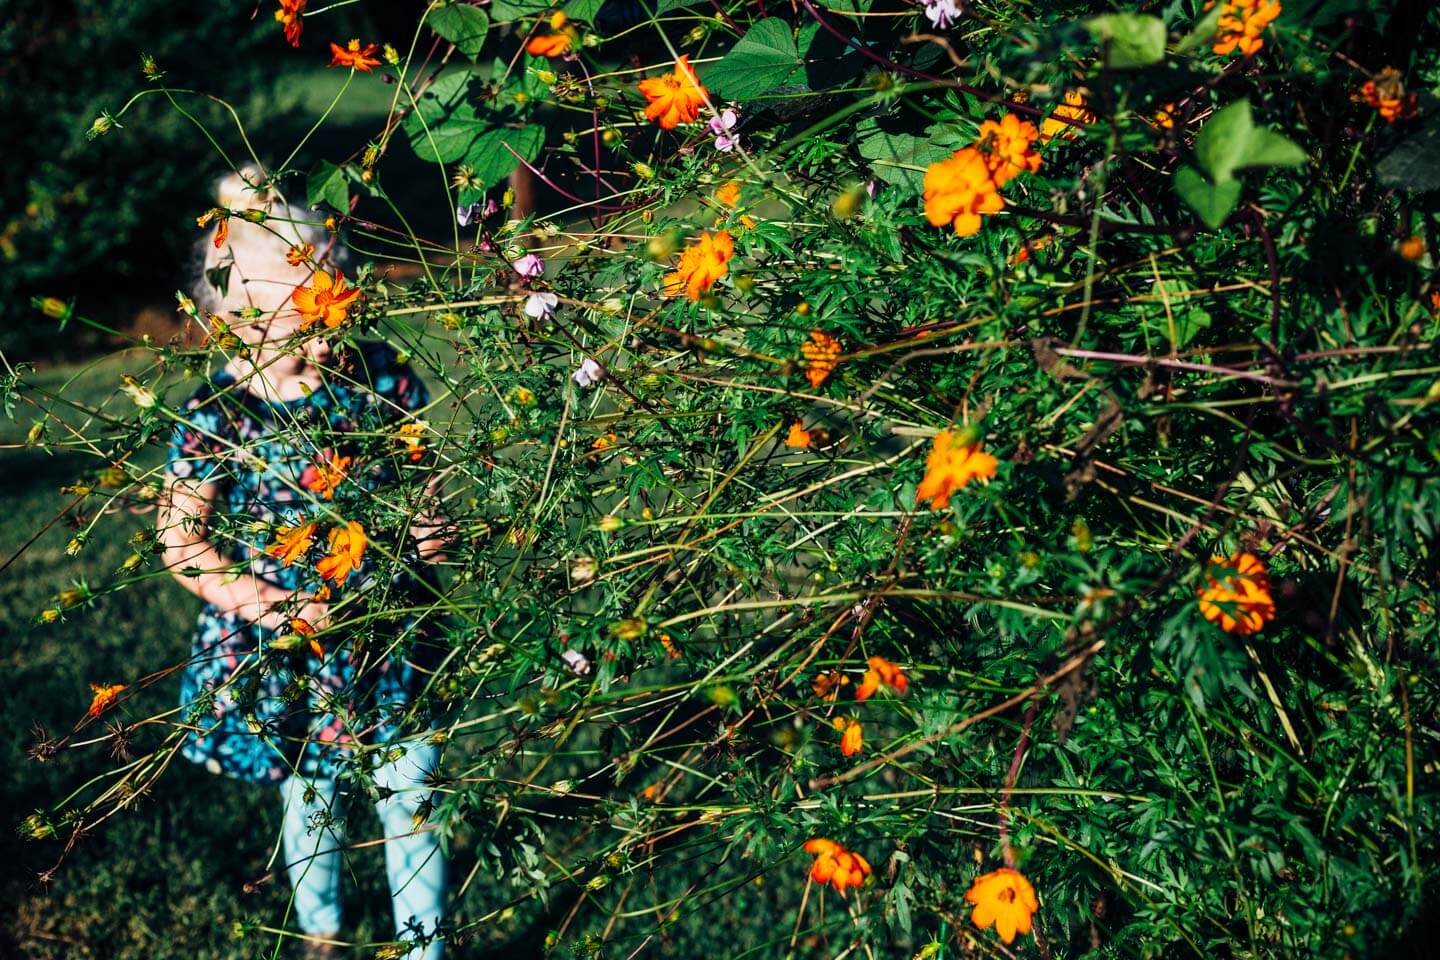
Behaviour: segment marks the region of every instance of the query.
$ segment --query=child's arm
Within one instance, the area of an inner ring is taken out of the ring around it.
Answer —
[[[254,575],[234,577],[221,573],[232,566],[209,541],[209,524],[219,486],[214,483],[204,483],[168,476],[158,509],[157,528],[167,567],[184,588],[209,603],[268,629],[277,629],[285,625],[291,615],[275,607],[297,597],[297,592],[282,589]],[[297,615],[317,627],[322,626],[328,611],[326,606],[301,595],[304,602]],[[200,573],[188,576],[183,570],[198,569]]]

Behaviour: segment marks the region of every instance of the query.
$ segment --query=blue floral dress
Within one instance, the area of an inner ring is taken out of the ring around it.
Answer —
[[[223,370],[215,373],[185,402],[169,443],[166,471],[170,476],[218,484],[208,539],[242,576],[246,570],[283,589],[317,591],[323,586],[312,558],[324,551],[326,533],[359,504],[386,501],[404,511],[407,497],[393,489],[416,446],[397,432],[428,399],[425,386],[388,346],[366,343],[348,353],[348,360],[311,395],[287,402],[258,398]],[[437,651],[411,616],[384,620],[362,616],[355,630],[321,634],[323,659],[305,645],[283,652],[270,647],[278,634],[207,603],[202,609],[180,687],[181,719],[189,728],[181,747],[182,755],[216,773],[248,781],[279,782],[295,770],[306,777],[332,779],[358,743],[388,743],[423,686]],[[377,544],[404,558],[406,525],[398,514],[394,533],[366,528],[371,541],[360,567],[339,586],[329,585],[331,606],[358,592],[366,595],[347,607],[363,610],[377,599],[379,609],[412,608],[424,599],[406,563],[391,577]],[[294,526],[310,519],[318,523],[314,549],[288,567],[264,551],[276,539],[276,525]],[[344,479],[327,491],[325,468],[350,456]]]

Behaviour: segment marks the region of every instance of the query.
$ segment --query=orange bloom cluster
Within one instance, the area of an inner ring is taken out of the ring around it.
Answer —
[[[868,660],[868,667],[856,692],[856,700],[863,702],[873,695],[882,683],[895,691],[898,695],[904,695],[908,689],[908,677],[896,664],[878,656],[871,656]]]
[[[871,865],[860,854],[849,851],[834,841],[823,838],[813,838],[804,844],[805,851],[817,857],[810,872],[811,879],[820,884],[830,883],[842,895],[847,887],[860,887],[872,871]]]
[[[92,719],[97,718],[115,702],[120,692],[127,688],[125,684],[108,685],[91,682],[89,685],[93,693],[92,701],[87,712],[87,716]]]
[[[417,462],[423,458],[426,447],[421,439],[427,427],[421,420],[404,423],[398,430],[398,439],[405,445],[410,462]]]
[[[355,521],[349,521],[342,526],[331,529],[328,540],[328,555],[317,562],[316,569],[322,578],[333,581],[337,586],[342,585],[361,564],[368,540],[361,524]]]
[[[737,208],[741,197],[742,188],[738,181],[728,181],[728,182],[715,192],[714,199],[719,203],[732,209]]]
[[[358,39],[352,39],[344,48],[331,41],[332,60],[329,66],[337,66],[348,67],[365,72],[371,72],[372,67],[380,65],[381,61],[373,56],[379,49],[379,44],[370,43],[362,47]]]
[[[796,421],[791,426],[785,442],[786,447],[801,448],[810,448],[812,441],[811,432],[804,429],[800,421]]]
[[[322,494],[326,500],[333,499],[334,492],[345,478],[353,458],[348,456],[337,456],[332,453],[326,453],[321,456],[312,469],[308,469],[302,474],[301,485],[310,491]]]
[[[289,620],[289,627],[294,633],[307,640],[309,647],[316,657],[323,659],[324,655],[323,647],[317,640],[313,639],[317,631],[314,625],[304,618],[294,617]]]
[[[706,103],[708,91],[699,81],[688,61],[688,55],[681,55],[676,62],[672,74],[640,81],[637,89],[648,100],[644,112],[646,117],[658,123],[662,129],[671,130],[681,123],[692,123],[698,120],[700,107]]]
[[[726,275],[729,261],[734,255],[733,236],[724,230],[711,233],[702,233],[697,243],[687,248],[682,254],[675,271],[666,275],[663,282],[664,294],[677,297],[682,291],[691,301],[698,301],[702,293],[709,290],[717,280]]]
[[[1197,589],[1199,609],[1205,618],[1227,632],[1245,636],[1261,631],[1265,623],[1275,618],[1275,605],[1271,594],[1266,567],[1259,558],[1246,551],[1228,558],[1212,557],[1205,574],[1205,583]]]
[[[323,322],[327,328],[335,328],[344,323],[353,304],[359,298],[361,291],[357,288],[346,288],[343,272],[337,270],[333,277],[324,271],[316,271],[310,287],[298,286],[290,297],[302,319],[301,330],[317,322]]]
[[[842,756],[849,757],[861,751],[863,744],[863,738],[862,725],[858,720],[836,717],[832,722],[836,730],[842,733],[841,750]]]
[[[930,165],[925,172],[923,198],[926,217],[932,226],[952,225],[957,236],[969,236],[979,231],[982,215],[996,213],[1004,209],[1004,202],[997,192],[997,186],[992,176],[987,157],[978,147],[970,146],[956,151],[951,157]]]
[[[574,40],[572,28],[568,27],[568,16],[562,11],[556,11],[549,19],[548,23],[552,32],[547,34],[538,34],[532,37],[526,46],[526,52],[531,55],[552,58],[562,56],[570,50]]]
[[[996,186],[1002,186],[1023,172],[1037,172],[1041,165],[1041,157],[1033,150],[1033,145],[1040,135],[1032,123],[1021,120],[1013,114],[1006,114],[1000,122],[985,120],[979,128],[976,146],[984,158]]]
[[[837,699],[840,689],[851,681],[837,669],[830,672],[818,675],[812,684],[812,688],[816,695],[823,700],[832,701]]]
[[[312,521],[296,526],[280,526],[276,532],[276,541],[265,548],[265,554],[282,561],[283,565],[288,567],[307,553],[312,545],[317,525]]]
[[[841,352],[841,346],[838,340],[817,329],[811,331],[810,340],[803,344],[801,350],[807,362],[806,377],[814,389],[821,386],[836,366]]]
[[[228,238],[228,219],[231,213],[224,208],[216,207],[196,218],[197,226],[204,229],[213,221],[218,221],[213,241],[214,248],[219,249],[224,245]]]
[[[1086,125],[1093,123],[1097,119],[1095,114],[1088,109],[1088,100],[1078,91],[1071,90],[1065,93],[1064,100],[1041,125],[1040,134],[1041,142],[1048,142],[1057,135],[1066,140],[1074,139],[1078,134],[1077,124]]]
[[[964,897],[974,908],[970,919],[980,930],[994,925],[996,932],[1006,944],[1010,944],[1017,934],[1027,934],[1031,931],[1032,917],[1039,905],[1034,889],[1026,877],[1016,870],[1005,867],[977,877]]]
[[[932,503],[932,509],[945,509],[951,495],[974,479],[987,480],[994,476],[998,462],[996,458],[980,449],[978,444],[957,443],[957,433],[945,429],[937,434],[926,464],[926,472],[917,489],[917,502],[929,499]]]
[[[1213,49],[1215,54],[1228,55],[1238,50],[1247,57],[1256,54],[1265,45],[1261,35],[1267,26],[1277,18],[1281,12],[1280,0],[1225,0],[1217,27],[1217,33]],[[1213,8],[1215,4],[1213,0],[1205,5],[1207,10]]]
[[[274,19],[283,25],[285,39],[294,47],[298,47],[301,34],[303,29],[302,16],[308,0],[279,0],[279,7],[274,14]]]
[[[315,251],[315,245],[308,243],[293,245],[286,251],[286,261],[292,266],[302,266],[310,262]]]
[[[1382,118],[1388,123],[1413,118],[1418,112],[1418,94],[1414,92],[1406,93],[1400,71],[1388,66],[1363,84],[1358,95],[1354,99],[1359,100],[1378,110]]]

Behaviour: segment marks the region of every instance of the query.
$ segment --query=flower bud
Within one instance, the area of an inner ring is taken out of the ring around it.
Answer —
[[[633,172],[641,179],[652,180],[655,178],[655,170],[649,165],[642,162],[637,162],[632,167]]]
[[[598,523],[598,528],[602,531],[608,533],[616,532],[623,528],[625,520],[612,514],[604,516]]]
[[[382,57],[387,64],[394,65],[398,65],[401,59],[399,52],[392,44],[387,43],[382,46]]]
[[[86,133],[86,139],[92,141],[107,134],[118,125],[114,119],[107,113],[102,113],[100,116],[96,117],[91,126]]]
[[[68,320],[73,311],[73,304],[69,304],[55,297],[37,297],[32,298],[32,305],[48,318],[61,321]]]
[[[154,393],[130,375],[124,375],[122,379],[120,391],[130,397],[135,404],[142,409],[148,409],[154,407],[158,400]]]
[[[268,215],[263,209],[247,209],[239,213],[240,218],[254,224],[261,224],[265,222]]]

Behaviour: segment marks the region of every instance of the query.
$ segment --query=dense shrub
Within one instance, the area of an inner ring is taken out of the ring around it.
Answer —
[[[394,122],[324,164],[272,175],[361,253],[419,265],[409,286],[362,267],[356,302],[303,335],[385,340],[424,374],[434,400],[404,432],[366,438],[357,460],[401,460],[397,481],[373,496],[346,482],[310,506],[320,529],[361,522],[379,582],[411,560],[404,534],[433,481],[450,526],[448,556],[424,616],[443,637],[445,656],[414,719],[446,743],[445,796],[429,820],[468,851],[486,903],[454,918],[457,939],[588,956],[999,955],[998,930],[1019,956],[1380,956],[1422,912],[1435,883],[1437,483],[1435,217],[1436,22],[1419,4],[1175,3],[1119,13],[1094,4],[658,3],[630,23],[595,0],[573,0],[563,18],[529,0],[495,0],[486,7],[433,4],[413,37],[389,37],[350,86],[396,80]],[[197,377],[235,354],[224,323],[183,302],[209,341],[144,345],[151,363],[101,408],[74,410],[12,381],[15,416],[37,418],[30,442],[95,454],[95,474],[75,479],[100,537],[105,506],[153,500],[161,478],[144,453],[172,430]],[[122,692],[109,704],[142,764],[27,822],[30,833],[82,836],[130,790],[165,790],[166,723],[137,726]],[[429,161],[434,202],[462,215],[441,235],[350,216],[352,199],[386,206],[389,163]],[[166,575],[144,537],[132,563],[37,614],[60,629],[93,599]],[[561,208],[541,218],[507,219],[504,179],[522,161]],[[319,636],[375,644],[390,609],[379,590]],[[125,684],[164,682],[157,663],[136,663]],[[496,24],[512,24],[535,56],[500,43]],[[639,34],[674,51],[629,61]],[[271,650],[262,669],[290,669],[290,653]],[[210,132],[239,155],[235,131]]]

